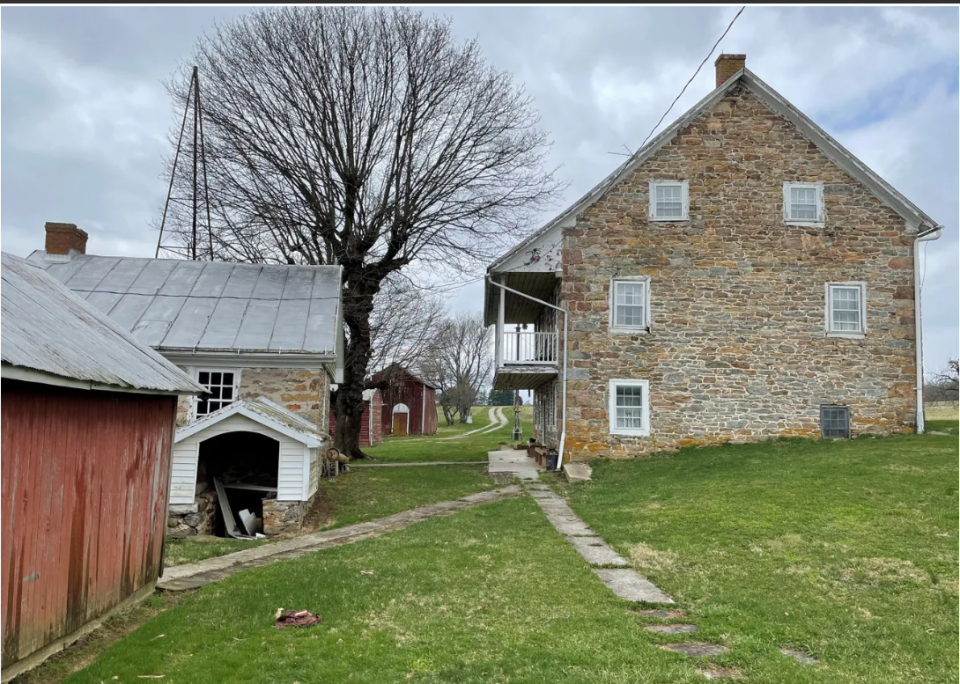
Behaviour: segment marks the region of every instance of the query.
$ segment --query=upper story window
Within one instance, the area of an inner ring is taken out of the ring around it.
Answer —
[[[787,224],[801,225],[822,224],[824,220],[823,183],[794,183],[786,182],[784,186],[784,219]]]
[[[858,282],[845,282],[841,283],[826,283],[826,331],[828,336],[849,337],[863,337],[866,331],[865,299],[866,300],[865,284]]]
[[[651,180],[649,186],[649,219],[655,221],[676,221],[689,220],[689,188],[688,181]]]
[[[205,416],[230,404],[236,399],[238,387],[239,371],[233,370],[200,370],[197,374],[197,382],[210,392],[209,396],[197,398],[195,409],[195,413],[197,417]]]
[[[610,332],[644,332],[649,330],[649,278],[640,277],[638,278],[614,279],[611,283],[611,309]]]
[[[649,436],[649,384],[647,380],[635,380],[618,379],[609,381],[609,422],[611,434],[642,436]]]

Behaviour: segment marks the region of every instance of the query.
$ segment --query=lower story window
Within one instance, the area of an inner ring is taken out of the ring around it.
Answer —
[[[633,435],[644,436],[649,435],[649,384],[647,380],[616,379],[609,382],[609,421],[611,434]]]
[[[825,405],[821,407],[821,433],[823,438],[850,438],[850,408],[846,406],[829,406]]]
[[[206,388],[210,394],[204,397],[198,398],[196,405],[196,416],[204,416],[228,405],[236,399],[236,385],[237,373],[233,371],[210,371],[204,370],[198,372],[197,380],[199,384]]]

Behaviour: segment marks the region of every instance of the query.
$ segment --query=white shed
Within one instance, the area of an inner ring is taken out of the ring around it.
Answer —
[[[218,472],[232,469],[234,474],[249,475],[249,483],[261,489],[275,487],[277,501],[301,502],[309,500],[318,489],[320,456],[326,437],[308,421],[261,396],[255,400],[237,401],[177,431],[173,448],[170,502],[172,506],[194,505],[197,494],[212,485],[205,476],[216,459]]]

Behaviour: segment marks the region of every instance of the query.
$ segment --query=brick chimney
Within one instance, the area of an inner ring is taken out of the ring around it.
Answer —
[[[721,54],[715,62],[716,72],[716,87],[720,87],[725,82],[739,71],[745,67],[746,54]]]
[[[84,254],[88,237],[87,233],[71,223],[45,222],[45,250],[48,255],[69,255],[71,249],[81,254]]]

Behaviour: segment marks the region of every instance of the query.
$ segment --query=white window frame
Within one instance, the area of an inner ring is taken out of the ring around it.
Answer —
[[[785,225],[808,226],[823,226],[825,219],[825,214],[823,188],[823,182],[784,182],[783,187],[783,213]],[[798,188],[813,189],[815,192],[815,202],[817,210],[817,214],[816,218],[810,219],[798,219],[792,218],[792,212],[791,189]]]
[[[241,382],[241,369],[237,368],[220,368],[198,367],[193,369],[193,379],[199,384],[201,384],[199,379],[202,372],[211,373],[233,373],[233,397],[229,403],[233,403],[239,400],[239,390]],[[204,417],[210,414],[198,415],[198,409],[201,398],[195,395],[191,396],[191,422]]]
[[[825,284],[825,332],[827,337],[833,337],[855,339],[861,339],[866,336],[867,330],[866,303],[866,283],[861,281],[846,281],[844,282],[829,282]],[[834,288],[859,289],[860,315],[860,331],[838,331],[833,329],[833,305],[832,292]]]
[[[651,179],[649,182],[649,191],[648,198],[649,210],[648,212],[650,221],[689,221],[689,183],[685,180],[673,180]],[[659,217],[656,213],[656,188],[665,186],[677,186],[681,187],[682,215],[679,217]]]
[[[636,436],[649,436],[650,432],[649,411],[649,381],[634,379],[611,379],[609,383],[608,396],[608,414],[610,435]],[[616,390],[618,386],[642,387],[642,420],[643,426],[639,428],[623,428],[616,425],[617,406],[616,401]]]
[[[630,276],[622,277],[618,276],[610,279],[608,303],[609,307],[609,317],[608,324],[610,333],[645,334],[649,332],[651,319],[650,306],[650,276]],[[644,284],[644,312],[642,325],[637,326],[625,326],[616,324],[616,288],[618,283]]]

